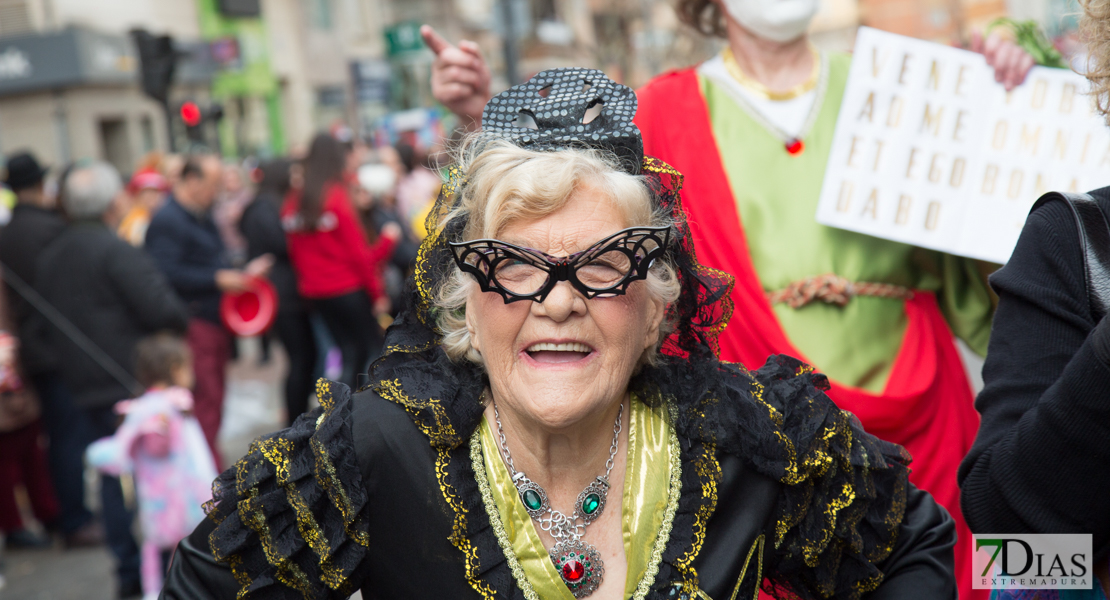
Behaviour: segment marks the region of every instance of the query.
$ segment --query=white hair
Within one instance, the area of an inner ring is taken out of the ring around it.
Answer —
[[[63,207],[70,219],[98,219],[106,212],[122,189],[121,178],[114,167],[104,161],[93,161],[87,164],[74,168],[65,180],[64,187]]]
[[[601,152],[585,148],[573,148],[556,151],[526,150],[504,140],[483,144],[464,144],[458,152],[457,164],[466,181],[461,197],[440,224],[442,228],[455,219],[465,219],[464,239],[494,238],[510,223],[519,219],[538,219],[559,211],[581,187],[588,186],[605,195],[621,209],[630,224],[655,227],[674,226],[673,217],[665,211],[653,208],[652,196],[641,177],[624,172],[616,160]],[[472,290],[477,289],[476,281],[456,267],[453,276],[447,279],[434,294],[437,307],[437,325],[443,335],[441,345],[452,360],[467,359],[482,365],[481,355],[473,349],[465,318],[466,302]],[[674,266],[667,257],[654,262],[645,282],[649,294],[667,306],[677,300],[680,290]],[[656,347],[649,348],[641,358],[641,363],[653,363],[658,355],[658,347],[674,325],[666,320],[660,328],[660,336]]]

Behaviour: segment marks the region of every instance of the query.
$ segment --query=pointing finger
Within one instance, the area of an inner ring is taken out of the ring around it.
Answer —
[[[422,37],[426,45],[437,55],[441,54],[443,51],[454,47],[441,36],[430,26],[425,24],[421,26],[420,31]]]

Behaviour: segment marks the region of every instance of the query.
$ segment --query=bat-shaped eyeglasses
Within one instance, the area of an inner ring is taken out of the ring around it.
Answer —
[[[632,227],[618,232],[601,240],[584,250],[565,257],[555,257],[542,252],[494,239],[482,239],[450,244],[456,263],[461,270],[474,276],[483,292],[495,292],[502,296],[506,304],[522,300],[543,301],[559,281],[567,281],[587,298],[624,295],[632,282],[645,279],[654,260],[664,254],[670,238],[670,227]]]

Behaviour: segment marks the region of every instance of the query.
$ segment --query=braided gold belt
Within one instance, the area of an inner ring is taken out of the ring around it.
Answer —
[[[854,282],[834,274],[824,274],[807,278],[790,284],[784,288],[767,294],[769,300],[772,305],[784,302],[794,309],[800,308],[816,300],[845,307],[854,296],[867,296],[907,300],[913,298],[914,294],[909,288],[891,284],[868,282]]]

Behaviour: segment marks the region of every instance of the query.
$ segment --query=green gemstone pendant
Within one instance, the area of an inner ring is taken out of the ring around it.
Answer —
[[[529,489],[523,493],[522,498],[524,503],[529,510],[539,510],[542,506],[542,501],[538,493],[535,490]]]
[[[600,499],[599,495],[595,493],[592,493],[587,495],[583,502],[582,507],[584,513],[591,516],[600,506]]]
[[[549,509],[548,498],[543,488],[525,477],[521,477],[518,481],[514,481],[521,501],[530,516],[537,518],[546,513]]]
[[[608,481],[602,477],[598,477],[591,483],[579,494],[576,505],[576,515],[588,524],[598,518],[603,512],[609,487]]]

